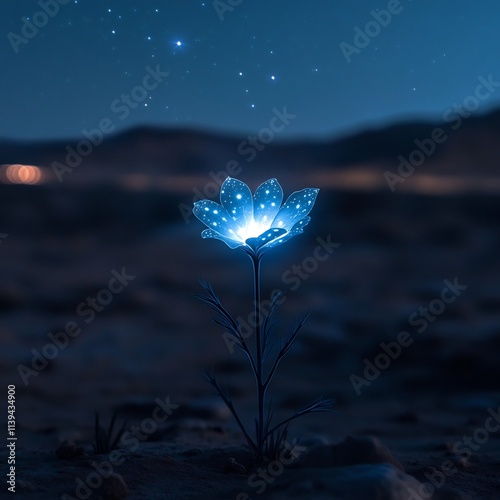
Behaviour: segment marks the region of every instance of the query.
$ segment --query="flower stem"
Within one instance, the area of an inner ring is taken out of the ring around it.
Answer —
[[[254,277],[254,303],[255,325],[256,351],[256,378],[258,402],[257,440],[257,461],[261,463],[263,456],[263,452],[264,442],[266,438],[264,428],[264,412],[266,387],[263,381],[263,355],[265,347],[263,343],[261,327],[261,302],[260,279],[260,267],[261,257],[257,255],[251,255],[253,265]]]

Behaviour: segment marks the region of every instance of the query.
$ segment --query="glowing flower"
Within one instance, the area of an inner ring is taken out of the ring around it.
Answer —
[[[309,213],[314,205],[319,189],[313,188],[308,188],[292,193],[282,207],[283,191],[277,179],[270,179],[259,186],[253,195],[246,184],[236,179],[228,177],[222,185],[220,194],[221,204],[208,200],[202,200],[195,203],[193,212],[208,228],[201,233],[203,238],[213,238],[222,240],[231,248],[239,247],[250,253],[262,253],[283,243],[296,235],[301,233],[310,220]]]
[[[255,419],[255,437],[251,436],[242,422],[228,392],[220,386],[214,374],[205,371],[206,379],[216,390],[232,414],[245,438],[257,464],[263,464],[266,458],[282,454],[288,446],[285,440],[288,423],[306,414],[331,411],[334,400],[321,398],[274,425],[271,403],[267,404],[266,393],[280,362],[289,351],[294,341],[305,322],[307,315],[300,321],[275,354],[269,356],[271,331],[274,327],[274,316],[281,302],[282,293],[274,294],[267,312],[262,316],[260,267],[263,253],[300,233],[310,220],[309,213],[314,205],[319,189],[309,188],[294,192],[281,207],[284,192],[276,179],[270,179],[259,186],[253,195],[247,185],[238,180],[228,177],[221,186],[221,204],[208,200],[202,200],[194,204],[193,214],[209,227],[202,232],[202,237],[222,240],[231,248],[240,248],[250,257],[253,265],[254,314],[255,322],[253,331],[255,342],[247,344],[247,336],[242,335],[239,321],[234,319],[224,307],[216,293],[208,283],[202,282],[205,294],[198,297],[216,313],[212,319],[225,330],[225,339],[232,343],[230,350],[235,346],[242,350],[248,358],[255,379],[258,414]],[[268,358],[274,359],[271,363],[265,363]]]

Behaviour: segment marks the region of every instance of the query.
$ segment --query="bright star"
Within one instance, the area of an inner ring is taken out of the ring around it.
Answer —
[[[177,41],[176,44],[176,45],[180,47],[181,45],[182,47],[182,42],[181,41]]]

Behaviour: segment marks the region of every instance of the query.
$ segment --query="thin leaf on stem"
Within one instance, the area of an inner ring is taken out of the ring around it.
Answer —
[[[325,399],[319,398],[309,405],[298,411],[294,414],[281,422],[268,431],[268,436],[274,432],[278,429],[287,424],[293,420],[307,414],[324,412],[331,413],[337,413],[330,408],[335,404],[335,399]]]
[[[309,310],[295,327],[292,333],[281,347],[270,370],[269,374],[264,384],[267,387],[271,381],[278,366],[280,362],[286,355],[292,346],[298,334],[303,327],[309,315]]]
[[[264,319],[262,327],[263,332],[264,350],[267,346],[270,333],[275,324],[274,318],[281,305],[280,300],[285,294],[281,291],[272,296],[269,311]]]
[[[211,374],[206,370],[204,370],[204,374],[205,378],[216,390],[228,408],[231,412],[244,436],[250,449],[257,450],[257,446],[254,442],[250,437],[245,428],[232,402],[232,399],[230,393],[224,391],[219,385],[214,375],[215,374]]]
[[[239,330],[237,322],[232,317],[222,304],[218,296],[210,284],[204,280],[200,280],[201,285],[205,291],[207,295],[196,295],[196,298],[206,304],[216,313],[215,316],[211,317],[212,321],[223,328],[230,336],[236,346],[246,354],[250,362],[250,363],[255,376],[257,374],[257,370],[253,356],[245,340]]]

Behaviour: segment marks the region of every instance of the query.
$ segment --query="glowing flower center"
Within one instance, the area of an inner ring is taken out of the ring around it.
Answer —
[[[243,242],[249,238],[254,238],[259,236],[265,231],[269,228],[270,223],[266,221],[263,223],[258,223],[252,218],[251,222],[244,226],[238,229],[236,234],[241,240]]]

